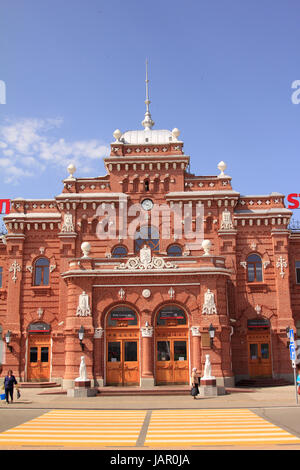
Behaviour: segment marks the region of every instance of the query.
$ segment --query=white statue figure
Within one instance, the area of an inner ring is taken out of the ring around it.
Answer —
[[[227,208],[222,213],[221,229],[233,229],[233,225],[232,223],[230,210],[229,212]]]
[[[87,375],[87,371],[86,367],[85,360],[84,356],[81,356],[81,361],[79,369],[79,377],[74,380],[77,381],[86,381],[88,380]]]
[[[215,304],[214,297],[214,293],[209,290],[211,289],[208,289],[204,296],[204,303],[202,311],[202,314],[217,314],[216,306]]]
[[[79,294],[79,302],[76,313],[76,316],[90,316],[91,314],[91,310],[89,306],[89,300],[88,293],[87,295],[84,291],[80,296]]]
[[[204,369],[204,376],[202,377],[203,379],[214,378],[211,374],[211,368],[210,355],[208,354],[206,354],[206,359]]]
[[[151,249],[149,246],[145,245],[141,248],[140,253],[140,260],[142,264],[146,267],[151,263]]]
[[[72,214],[68,213],[66,214],[64,214],[64,220],[62,228],[62,232],[74,232],[74,228],[72,218]]]

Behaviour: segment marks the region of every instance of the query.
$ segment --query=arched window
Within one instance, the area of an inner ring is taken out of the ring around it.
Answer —
[[[150,247],[153,254],[154,253],[158,253],[159,251],[159,232],[157,228],[152,226],[144,226],[140,228],[140,229],[135,235],[135,253],[138,253],[143,246],[146,245]]]
[[[167,255],[170,256],[182,256],[182,249],[180,245],[172,244],[174,245],[170,245],[167,250]]]
[[[119,246],[114,247],[112,251],[111,256],[114,258],[119,258],[126,257],[128,253],[128,252],[126,247],[121,245],[117,245]]]
[[[169,320],[170,321],[176,321],[178,325],[184,325],[187,323],[186,316],[185,312],[179,307],[174,305],[170,305],[163,307],[160,311],[157,317],[157,326],[167,326]]]
[[[128,322],[128,326],[131,325],[135,326],[139,324],[138,323],[137,315],[133,310],[126,306],[119,306],[115,308],[108,314],[107,321],[107,327],[118,326],[120,322]]]
[[[248,256],[247,261],[247,266],[248,282],[261,282],[263,281],[262,272],[262,262],[260,256],[256,254],[252,254]]]
[[[144,191],[147,192],[150,190],[149,180],[145,180],[144,183]]]
[[[49,285],[49,266],[50,264],[48,259],[46,258],[40,258],[35,262],[34,269],[34,285],[37,286],[44,285]]]

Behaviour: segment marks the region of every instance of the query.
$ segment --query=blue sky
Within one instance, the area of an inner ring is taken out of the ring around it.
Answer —
[[[219,173],[217,162],[224,160],[234,188],[242,194],[266,194],[275,191],[287,194],[299,191],[300,106],[292,103],[292,82],[300,79],[300,30],[299,25],[300,5],[298,0],[273,1],[269,0],[153,0],[149,2],[134,0],[0,0],[0,79],[6,83],[6,104],[0,104],[0,198],[26,197],[30,198],[53,197],[61,192],[63,179],[68,175],[66,169],[69,162],[75,161],[77,168],[76,177],[105,175],[102,158],[107,154],[114,130],[141,129],[145,110],[145,58],[149,60],[151,112],[156,129],[180,128],[185,151],[191,158],[191,171],[196,174],[211,175]]]

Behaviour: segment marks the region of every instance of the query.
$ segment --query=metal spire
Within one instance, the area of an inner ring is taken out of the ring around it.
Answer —
[[[148,61],[146,58],[146,81],[145,79],[146,85],[146,101],[145,99],[146,109],[145,118],[142,122],[143,127],[146,129],[151,129],[154,125],[155,124],[151,117],[151,115],[149,109],[149,105],[151,102],[149,99],[149,91],[148,68]]]

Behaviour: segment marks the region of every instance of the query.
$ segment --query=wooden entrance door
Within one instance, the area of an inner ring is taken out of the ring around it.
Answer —
[[[138,339],[130,338],[126,338],[122,339],[117,337],[111,338],[108,334],[106,356],[107,357],[106,364],[106,381],[107,385],[118,385],[122,386],[135,385],[139,385],[139,343]]]
[[[27,381],[50,381],[50,356],[51,350],[50,339],[50,335],[39,334],[29,334],[28,345],[27,372]]]
[[[248,357],[249,373],[250,377],[268,377],[272,376],[271,346],[270,341],[270,336],[269,331],[265,331],[258,332],[248,332]]]
[[[183,332],[182,337],[175,338],[171,336],[170,330],[168,333],[168,337],[157,337],[156,344],[156,384],[185,384],[189,383],[188,352],[188,340]]]

